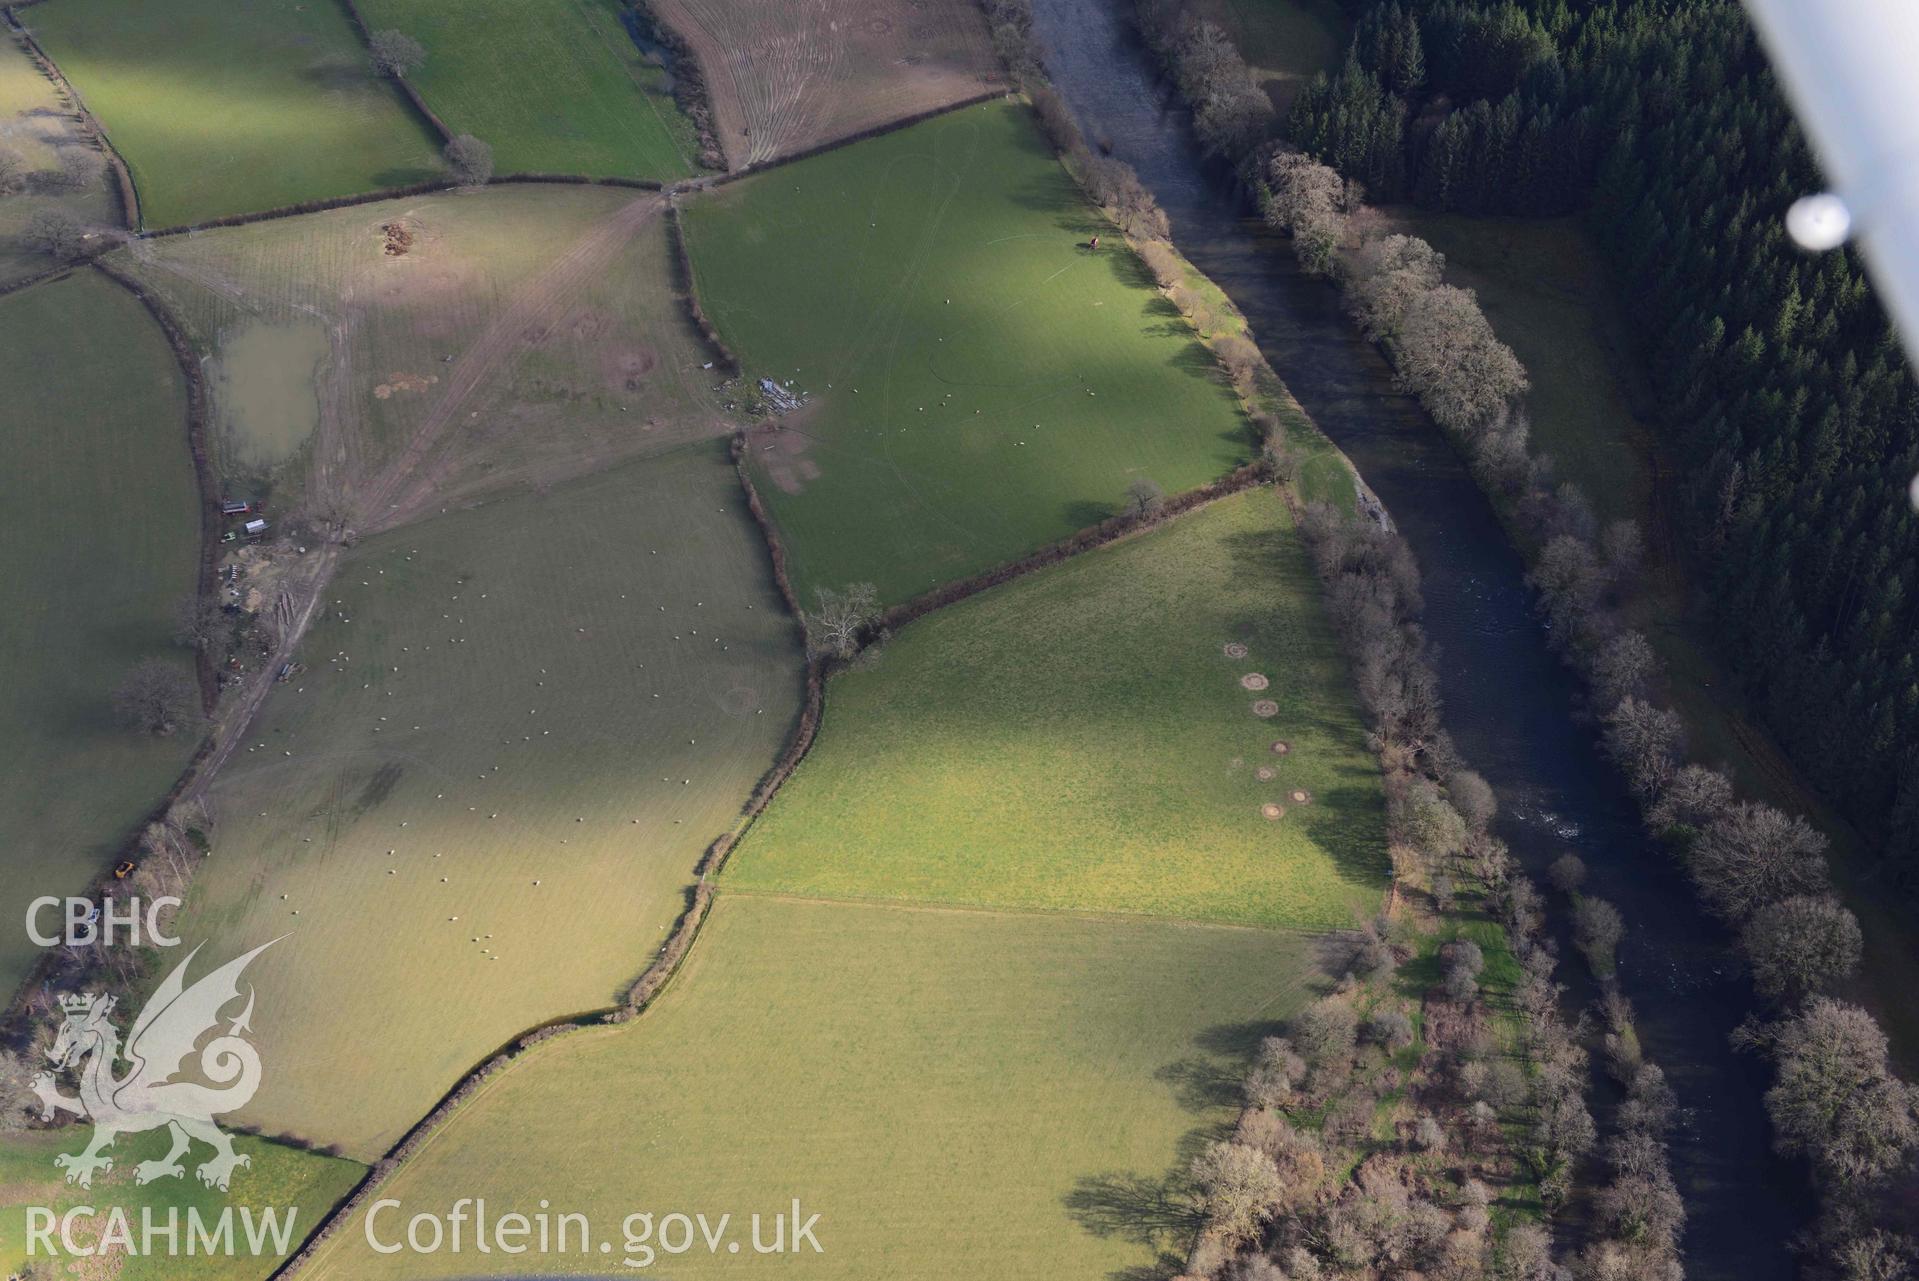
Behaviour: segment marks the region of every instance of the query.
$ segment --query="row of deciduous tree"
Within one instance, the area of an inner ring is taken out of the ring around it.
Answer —
[[[1869,1242],[1875,1259],[1896,1253],[1919,1267],[1919,1247],[1893,1227],[1892,1179],[1906,1171],[1919,1145],[1913,1090],[1890,1073],[1883,1036],[1867,1012],[1820,995],[1852,974],[1862,950],[1858,922],[1833,896],[1823,836],[1802,819],[1763,803],[1739,800],[1725,774],[1686,759],[1681,718],[1656,700],[1664,679],[1651,646],[1620,615],[1640,557],[1639,533],[1628,521],[1600,527],[1576,486],[1553,483],[1549,464],[1531,454],[1515,398],[1525,387],[1524,370],[1489,328],[1470,292],[1443,285],[1443,258],[1415,237],[1350,240],[1327,256],[1314,239],[1296,252],[1341,283],[1354,316],[1389,352],[1401,377],[1461,446],[1481,482],[1520,525],[1531,561],[1530,578],[1560,654],[1588,681],[1608,751],[1629,780],[1649,830],[1684,864],[1704,904],[1732,930],[1759,992],[1773,1005],[1778,1022],[1748,1027],[1741,1042],[1772,1053],[1778,1082],[1766,1100],[1780,1151],[1810,1158],[1828,1198],[1818,1245],[1829,1263]],[[1291,187],[1326,190],[1340,180],[1314,161],[1290,155],[1270,164],[1268,214],[1283,226]],[[1602,909],[1581,904],[1577,925],[1598,973],[1616,928]],[[1341,216],[1356,208],[1348,192]]]
[[[1919,392],[1857,257],[1848,249],[1812,258],[1795,251],[1780,222],[1790,200],[1821,185],[1818,169],[1739,4],[1726,0],[1660,6],[1609,0],[1570,5],[1554,0],[1368,0],[1346,66],[1301,93],[1288,126],[1296,143],[1383,199],[1411,198],[1428,207],[1490,213],[1587,212],[1634,317],[1679,461],[1681,512],[1716,607],[1718,640],[1742,683],[1800,768],[1881,844],[1887,869],[1908,888],[1919,884],[1919,523],[1901,496],[1919,464]]]

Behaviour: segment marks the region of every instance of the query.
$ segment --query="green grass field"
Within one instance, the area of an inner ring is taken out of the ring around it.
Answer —
[[[61,208],[89,225],[107,225],[116,222],[116,210],[103,169],[77,188],[62,181],[62,156],[70,150],[99,155],[82,136],[72,113],[62,106],[53,86],[13,38],[0,39],[0,147],[20,153],[29,173],[26,188],[0,199],[0,286],[52,266],[52,260],[24,243],[22,235],[36,213],[47,208]]]
[[[22,12],[21,19],[41,42],[101,121],[134,175],[146,227],[157,228],[421,181],[441,174],[438,142],[392,87],[375,76],[365,49],[338,0],[59,0]]]
[[[1382,793],[1337,644],[1321,614],[1315,578],[1279,498],[1264,490],[1222,500],[1150,533],[1005,585],[907,625],[872,668],[834,678],[819,741],[738,850],[724,875],[730,886],[808,894],[1171,916],[1264,925],[1344,928],[1378,908],[1385,875]],[[1248,672],[1270,679],[1263,692],[1241,687]],[[1275,700],[1277,716],[1254,715],[1255,699]],[[1246,658],[1227,657],[1227,643],[1247,645]],[[1268,802],[1285,808],[1277,822],[1261,812]],[[1275,739],[1291,744],[1285,757],[1269,750]]]
[[[748,1216],[788,1210],[793,1197],[818,1214],[821,1252],[763,1259],[750,1251],[659,1255],[652,1270],[677,1277],[769,1274],[850,1281],[951,1276],[956,1259],[980,1277],[1140,1276],[1190,1244],[1191,1225],[1164,1193],[1201,1141],[1231,1122],[1244,1056],[1308,998],[1309,942],[1295,935],[1211,926],[808,902],[722,894],[685,969],[652,1010],[628,1027],[573,1035],[541,1048],[483,1089],[379,1194],[403,1202],[376,1224],[384,1235],[403,1217],[483,1195],[493,1215],[542,1205],[587,1213],[598,1236],[620,1246],[622,1219],[631,1212],[732,1214],[739,1239],[749,1240]],[[373,1254],[357,1218],[328,1245],[311,1275],[325,1280],[617,1271],[623,1252],[541,1256]],[[1130,1235],[1144,1222],[1157,1230],[1148,1242]]]
[[[236,489],[271,492],[276,507],[356,508],[406,444],[436,418],[444,429],[410,483],[361,515],[384,523],[415,511],[514,482],[545,483],[728,430],[708,360],[674,293],[661,201],[648,193],[587,187],[509,186],[378,203],[137,244],[130,265],[173,306],[206,356],[212,389],[214,465]],[[411,238],[403,255],[387,253],[389,226]]]
[[[733,825],[750,788],[777,756],[791,729],[800,694],[799,653],[723,446],[708,442],[539,494],[514,495],[365,541],[343,561],[324,615],[301,646],[306,670],[278,689],[212,791],[214,853],[196,875],[181,931],[226,955],[291,932],[250,970],[262,996],[255,1024],[270,1075],[244,1120],[370,1157],[385,1149],[469,1067],[515,1034],[547,1018],[608,1006],[655,954],[704,846]]]
[[[455,5],[418,0],[364,0],[361,11],[373,29],[397,28],[423,42],[428,60],[409,78],[433,110],[455,131],[472,133],[492,145],[498,172],[553,172],[671,180],[692,174],[697,145],[691,126],[673,103],[667,72],[644,57],[623,24],[616,0],[538,0],[531,4],[502,0],[471,0]]]
[[[0,923],[0,988],[11,994],[37,955],[22,927],[27,902],[39,896],[76,893],[108,866],[116,850],[167,792],[197,744],[191,732],[157,740],[124,730],[111,719],[110,695],[130,666],[153,655],[188,660],[171,642],[173,602],[195,588],[199,530],[196,487],[186,438],[184,390],[176,363],[158,328],[133,297],[90,270],[0,299],[0,386],[6,387],[6,409],[0,418],[0,554],[0,665],[9,675],[0,688]]]
[[[258,1281],[270,1274],[282,1253],[270,1247],[257,1257],[247,1252],[241,1210],[277,1213],[283,1225],[291,1212],[293,1249],[364,1174],[363,1166],[246,1136],[235,1139],[235,1149],[252,1158],[252,1165],[235,1173],[230,1194],[202,1187],[189,1164],[185,1177],[139,1186],[133,1180],[134,1163],[164,1155],[167,1141],[154,1133],[121,1139],[114,1171],[98,1176],[91,1190],[67,1186],[52,1159],[58,1152],[78,1152],[87,1142],[88,1126],[59,1130],[0,1137],[0,1270],[11,1276],[30,1261],[26,1253],[27,1207],[45,1207],[62,1214],[77,1206],[93,1206],[97,1213],[75,1221],[76,1244],[95,1246],[113,1208],[123,1209],[137,1233],[146,1210],[164,1227],[169,1211],[178,1211],[180,1226],[179,1256],[166,1254],[165,1238],[156,1238],[162,1253],[145,1256],[110,1249],[89,1259],[35,1257],[43,1266],[50,1262],[57,1269],[48,1276],[111,1276],[123,1281]],[[232,1255],[184,1255],[189,1209],[213,1225],[226,1207],[235,1209],[234,1237],[242,1252]],[[198,1146],[188,1161],[204,1161],[209,1150]]]
[[[763,493],[784,533],[802,600],[811,603],[815,586],[871,580],[889,602],[1013,558],[1115,512],[1130,482],[1147,477],[1173,493],[1211,480],[1251,456],[1250,430],[1210,356],[1049,153],[1022,106],[992,102],[705,193],[686,203],[685,221],[706,309],[753,374],[789,380],[811,400],[753,452]],[[1106,235],[1097,254],[1085,246],[1095,233]]]

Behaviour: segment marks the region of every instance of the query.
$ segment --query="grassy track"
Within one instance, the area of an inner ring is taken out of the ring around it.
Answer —
[[[384,1149],[470,1066],[510,1036],[546,1018],[608,1005],[655,953],[703,846],[733,823],[751,785],[772,762],[789,732],[799,696],[797,647],[721,444],[706,443],[540,494],[511,497],[370,539],[349,555],[302,650],[308,669],[277,691],[213,791],[215,853],[198,874],[182,930],[229,955],[291,930],[251,971],[262,995],[256,1026],[271,1075],[245,1117],[271,1133],[294,1132],[365,1158]]]
[[[818,903],[723,894],[683,973],[653,1010],[628,1027],[574,1036],[540,1049],[482,1092],[381,1193],[404,1204],[378,1223],[484,1195],[492,1212],[578,1209],[618,1248],[622,1217],[635,1211],[732,1214],[739,1239],[749,1240],[748,1216],[787,1210],[793,1197],[818,1214],[822,1253],[761,1259],[749,1249],[657,1257],[655,1270],[678,1277],[762,1274],[855,1281],[952,1276],[956,1258],[981,1277],[1097,1277],[1150,1267],[1191,1238],[1175,1204],[1161,1204],[1151,1243],[1138,1242],[1139,1209],[1233,1112],[1232,1077],[1253,1045],[1306,1000],[1307,943],[1295,935],[1215,927]],[[345,1226],[312,1275],[327,1280],[617,1271],[606,1256],[373,1255],[358,1220]]]
[[[137,244],[137,270],[179,313],[208,360],[213,392],[215,465],[237,489],[272,490],[275,506],[334,505],[349,509],[431,415],[448,415],[450,428],[420,470],[431,475],[433,504],[518,481],[545,483],[726,429],[707,360],[671,288],[671,268],[658,198],[633,191],[579,187],[511,186],[386,202]],[[389,255],[385,228],[398,226],[411,240],[405,254]]]
[[[87,1246],[97,1241],[111,1208],[121,1207],[138,1233],[143,1210],[151,1209],[157,1224],[165,1226],[170,1209],[181,1215],[177,1258],[168,1256],[164,1237],[155,1238],[160,1253],[145,1258],[117,1252],[87,1261],[36,1256],[43,1266],[50,1262],[58,1270],[47,1275],[65,1277],[69,1266],[97,1269],[84,1275],[111,1275],[122,1281],[258,1281],[269,1274],[280,1255],[269,1249],[261,1256],[185,1256],[188,1209],[194,1209],[210,1226],[229,1205],[235,1209],[235,1242],[246,1242],[239,1212],[273,1210],[284,1224],[289,1207],[293,1212],[292,1242],[295,1246],[365,1172],[354,1163],[248,1137],[236,1138],[235,1149],[251,1157],[252,1165],[235,1173],[230,1195],[201,1186],[190,1164],[206,1159],[208,1149],[196,1147],[184,1176],[139,1187],[132,1178],[135,1162],[165,1155],[166,1138],[151,1133],[119,1140],[115,1171],[97,1177],[91,1190],[67,1186],[52,1161],[55,1153],[80,1151],[91,1131],[82,1126],[51,1133],[17,1134],[0,1138],[0,1270],[11,1276],[26,1264],[26,1206],[47,1207],[61,1214],[76,1206],[92,1206],[99,1213],[76,1220],[76,1241]]]
[[[364,0],[361,10],[374,29],[399,28],[423,42],[430,56],[410,78],[434,111],[455,131],[472,133],[491,144],[499,172],[532,171],[668,179],[690,175],[697,146],[691,126],[673,104],[667,72],[644,58],[623,24],[616,0],[469,0],[456,6],[425,0]]]
[[[159,330],[134,299],[91,271],[0,299],[0,386],[6,389],[0,432],[0,584],[0,671],[0,847],[0,988],[11,994],[36,955],[21,927],[27,903],[36,896],[75,893],[104,867],[116,848],[166,792],[195,747],[191,733],[157,741],[121,730],[110,718],[110,692],[133,663],[157,655],[187,658],[170,644],[172,603],[195,587],[198,540],[197,496],[184,427],[184,393],[177,366]]]
[[[20,152],[29,173],[27,189],[0,199],[0,285],[50,267],[53,261],[22,242],[21,235],[37,211],[57,206],[89,224],[104,225],[115,222],[115,206],[103,171],[79,188],[70,188],[61,180],[61,155],[70,149],[92,152],[70,111],[62,106],[53,86],[11,36],[0,37],[0,146]]]
[[[374,75],[366,51],[337,0],[61,0],[24,11],[21,16],[101,120],[134,174],[147,227],[162,227],[420,181],[440,173],[437,141],[392,88]]]
[[[835,678],[820,739],[729,864],[731,886],[809,894],[1163,915],[1254,924],[1342,928],[1377,907],[1384,876],[1383,799],[1337,646],[1320,612],[1316,582],[1279,498],[1264,490],[1221,501],[1159,530],[993,590],[911,624],[887,646],[876,668]],[[1270,689],[1249,693],[1239,679],[1255,671],[1270,678]],[[1280,713],[1268,720],[1252,713],[1254,699],[1275,699]],[[1221,652],[1229,641],[1248,645],[1243,660]],[[1285,805],[1278,822],[1261,814],[1268,801]],[[1292,745],[1283,758],[1268,750],[1275,738]],[[1294,789],[1310,792],[1311,804],[1294,804]]]
[[[764,493],[786,537],[803,601],[815,586],[872,580],[890,602],[1027,552],[1114,512],[1130,482],[1145,476],[1172,492],[1209,481],[1250,456],[1249,431],[1211,358],[1084,199],[1036,134],[1024,107],[995,103],[964,110],[725,187],[687,203],[686,222],[706,308],[752,372],[790,379],[813,398],[768,448],[754,447]],[[1085,243],[1103,231],[1106,245],[1096,254]]]

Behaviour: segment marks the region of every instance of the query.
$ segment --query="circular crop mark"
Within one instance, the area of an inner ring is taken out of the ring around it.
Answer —
[[[1269,718],[1277,715],[1279,708],[1275,701],[1268,699],[1256,700],[1252,705],[1252,710],[1255,715],[1264,718]]]
[[[1296,790],[1291,793],[1291,800],[1296,804],[1305,804],[1310,802],[1312,798],[1310,792],[1303,790]]]
[[[1283,740],[1276,740],[1271,745],[1271,750],[1273,754],[1283,756],[1289,754],[1292,749],[1290,743]]]
[[[1267,766],[1261,766],[1256,769],[1255,774],[1257,779],[1262,782],[1269,782],[1274,780],[1277,776],[1277,772],[1273,767]]]
[[[1226,657],[1237,659],[1245,658],[1248,653],[1248,648],[1245,644],[1238,642],[1228,642],[1223,647],[1223,652]]]
[[[1267,689],[1270,683],[1268,677],[1259,673],[1248,673],[1240,678],[1240,683],[1242,687],[1250,691],[1259,691]]]
[[[1276,803],[1268,803],[1261,806],[1260,812],[1263,817],[1270,821],[1276,821],[1283,817],[1285,810],[1283,806]]]
[[[890,19],[883,17],[875,17],[868,20],[864,25],[867,32],[876,35],[884,35],[891,32],[893,25]]]

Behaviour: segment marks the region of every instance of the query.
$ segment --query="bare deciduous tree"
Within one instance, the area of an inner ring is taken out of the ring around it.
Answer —
[[[1270,160],[1267,173],[1270,197],[1264,214],[1270,224],[1293,235],[1295,255],[1309,273],[1324,275],[1332,272],[1345,230],[1346,204],[1346,184],[1335,171],[1300,153],[1281,151]]]
[[[1348,284],[1347,305],[1371,338],[1394,338],[1407,311],[1417,299],[1443,282],[1444,256],[1425,241],[1413,236],[1393,235],[1367,241],[1353,256]]]
[[[1650,644],[1641,632],[1626,629],[1613,636],[1602,645],[1593,659],[1592,674],[1595,700],[1600,707],[1615,707],[1627,697],[1644,698],[1647,693],[1647,682],[1657,669],[1657,660]]]
[[[1871,1016],[1858,1007],[1820,996],[1799,1013],[1759,1034],[1769,1044],[1779,1072],[1775,1084],[1766,1094],[1766,1105],[1774,1126],[1776,1148],[1788,1155],[1807,1155],[1825,1176],[1845,1181],[1871,1181],[1901,1166],[1919,1142],[1919,1121],[1915,1120],[1913,1088],[1892,1075],[1886,1061],[1887,1039]]]
[[[1604,738],[1606,748],[1625,772],[1636,793],[1643,797],[1657,797],[1676,772],[1683,745],[1683,726],[1677,714],[1635,698],[1626,698],[1608,715]]]
[[[1768,804],[1748,802],[1735,804],[1705,830],[1691,851],[1690,870],[1709,906],[1729,919],[1742,920],[1762,906],[1796,895],[1815,895],[1827,885],[1826,839],[1801,817],[1789,816]]]
[[[0,1048],[0,1135],[17,1132],[27,1127],[29,1121],[38,1117],[41,1110],[40,1101],[30,1088],[32,1072],[21,1056],[8,1049]]]
[[[1192,1162],[1191,1173],[1200,1195],[1200,1205],[1211,1227],[1229,1239],[1242,1242],[1253,1239],[1270,1216],[1285,1191],[1273,1159],[1260,1150],[1230,1141],[1215,1141]]]
[[[1529,387],[1527,377],[1517,357],[1493,332],[1472,291],[1441,285],[1418,296],[1403,314],[1397,344],[1397,372],[1401,383],[1418,396],[1440,424],[1458,430],[1472,430],[1491,421]]]
[[[1156,511],[1163,505],[1165,498],[1164,490],[1150,478],[1140,477],[1129,483],[1126,490],[1124,510],[1127,515],[1136,518],[1148,515]]]
[[[1611,975],[1616,967],[1616,948],[1624,932],[1623,920],[1616,908],[1606,900],[1590,896],[1581,896],[1574,909],[1575,942],[1596,975],[1603,978]]]
[[[183,725],[197,718],[198,693],[193,681],[176,663],[161,659],[146,659],[134,666],[113,693],[112,703],[115,714],[127,727],[158,736],[170,735]]]
[[[1484,832],[1490,825],[1497,812],[1497,801],[1492,788],[1480,774],[1469,769],[1453,772],[1447,779],[1446,788],[1448,799],[1472,832]]]
[[[173,608],[174,642],[187,647],[217,652],[231,631],[230,621],[218,601],[195,592],[184,595],[176,600]]]
[[[816,590],[817,609],[802,616],[809,652],[815,656],[831,656],[843,659],[851,658],[857,652],[866,632],[879,618],[877,590],[872,583],[855,583],[840,591],[822,587]]]
[[[28,170],[27,163],[22,153],[14,148],[0,145],[0,196],[13,194],[24,189]]]
[[[424,47],[416,38],[396,29],[383,29],[372,34],[369,41],[370,54],[377,69],[384,74],[402,79],[423,64],[427,55]]]
[[[1741,944],[1751,968],[1755,987],[1770,998],[1798,998],[1850,975],[1859,963],[1862,949],[1861,931],[1854,915],[1832,898],[1797,894],[1757,909],[1741,932]]]
[[[486,184],[492,176],[494,167],[493,154],[489,145],[471,134],[462,133],[449,141],[444,150],[445,160],[455,177],[462,183],[469,186],[480,186]]]
[[[1583,886],[1588,874],[1586,864],[1576,855],[1569,852],[1559,856],[1547,870],[1547,879],[1554,889],[1566,894],[1573,894]]]
[[[1672,835],[1695,835],[1723,815],[1734,803],[1734,792],[1731,782],[1724,774],[1704,766],[1686,765],[1674,774],[1646,814],[1653,830]]]
[[[62,262],[74,261],[84,254],[87,246],[87,230],[79,220],[64,209],[50,208],[36,211],[29,220],[24,232],[27,243],[36,250]]]

